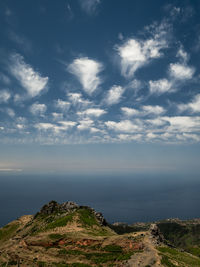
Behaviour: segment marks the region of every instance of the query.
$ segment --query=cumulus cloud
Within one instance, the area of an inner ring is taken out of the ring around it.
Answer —
[[[81,57],[83,58],[78,58],[73,61],[68,67],[67,69],[70,73],[74,74],[82,85],[85,92],[90,95],[96,90],[101,83],[102,81],[100,77],[98,76],[101,71],[103,70],[103,66],[100,62],[90,59],[86,57]]]
[[[38,95],[47,88],[48,78],[49,77],[42,77],[40,73],[35,71],[34,70],[29,64],[25,63],[24,59],[21,55],[17,54],[13,54],[11,57],[11,61],[9,67],[11,74],[18,80],[21,85],[27,92],[30,97],[34,97]]]
[[[160,115],[164,113],[165,111],[165,110],[162,106],[156,105],[143,105],[145,106],[141,106],[139,110],[137,109],[125,107],[122,107],[121,110],[124,114],[126,116],[130,117],[134,116],[138,116],[155,115]]]
[[[197,113],[200,112],[200,94],[197,94],[192,101],[186,104],[180,104],[179,103],[178,108],[181,112],[187,110],[188,110],[193,113]]]
[[[162,79],[154,81],[150,80],[149,83],[149,89],[151,94],[155,94],[159,95],[164,93],[169,92],[173,90],[172,87],[172,83],[166,79]]]
[[[195,71],[196,70],[192,67],[186,66],[188,65],[177,63],[173,63],[175,64],[170,64],[169,70],[170,76],[178,80],[185,80],[190,79],[192,78]]]
[[[140,111],[136,109],[127,107],[121,107],[121,111],[125,114],[123,115],[130,116],[135,116],[140,115]]]
[[[61,131],[65,131],[75,126],[76,124],[76,122],[72,121],[60,121],[56,124],[50,123],[39,123],[35,124],[35,128],[36,128],[41,131],[46,131],[50,130],[54,132],[55,133],[59,133]]]
[[[180,47],[177,53],[177,57],[181,60],[177,63],[172,63],[169,65],[168,74],[168,79],[161,79],[154,81],[150,80],[149,83],[149,90],[151,94],[155,94],[160,95],[168,92],[169,93],[177,91],[177,90],[180,86],[181,82],[183,82],[187,80],[192,79],[195,72],[195,68],[187,65],[187,62],[189,58],[189,56],[184,50],[182,46]]]
[[[79,112],[76,113],[79,115],[85,115],[91,117],[89,116],[94,117],[99,117],[107,113],[105,110],[98,108],[92,108]]]
[[[84,11],[89,14],[94,14],[98,6],[101,2],[101,0],[79,0],[81,6]]]
[[[111,105],[119,103],[121,99],[122,94],[124,93],[124,89],[123,87],[114,85],[114,86],[111,87],[106,96],[105,101],[108,105]]]
[[[162,56],[162,51],[163,49],[168,47],[168,45],[167,34],[169,29],[169,25],[163,22],[160,26],[154,27],[156,26],[149,27],[149,29],[153,27],[152,36],[151,38],[146,40],[142,40],[134,38],[129,39],[124,43],[120,46],[120,45],[116,47],[121,63],[121,72],[124,77],[129,78],[133,77],[136,71],[140,68],[146,65],[152,60],[158,58]]]
[[[55,101],[55,104],[56,108],[57,108],[63,111],[67,111],[70,107],[71,103],[70,105],[70,102],[59,99]]]
[[[188,53],[183,49],[183,46],[181,46],[178,51],[177,54],[177,58],[178,56],[180,60],[185,63],[188,61],[189,57]]]
[[[156,105],[155,106],[151,105],[144,105],[146,106],[142,106],[142,110],[143,110],[145,114],[152,114],[159,115],[165,112],[165,110],[162,106]]]
[[[90,105],[92,102],[86,99],[83,99],[82,94],[78,93],[75,93],[69,92],[67,95],[70,102],[75,106],[82,106],[84,107]]]
[[[32,104],[30,108],[30,112],[34,115],[42,115],[46,112],[47,108],[45,104],[40,104],[36,102],[37,103]]]
[[[162,120],[169,122],[170,126],[169,124],[168,131],[171,132],[178,132],[176,133],[185,132],[199,132],[200,130],[200,117],[192,116],[194,117],[186,116],[174,116],[170,117],[166,116],[161,118],[164,119]]]
[[[133,123],[132,121],[128,120],[123,120],[119,122],[111,121],[109,121],[105,122],[105,125],[111,130],[118,132],[122,132],[131,133],[136,132],[141,129],[140,128],[138,125]]]
[[[2,89],[4,90],[0,90],[0,103],[7,103],[11,97],[11,96],[10,92],[6,89]]]
[[[83,130],[87,130],[92,128],[94,122],[92,122],[94,121],[90,119],[87,119],[79,121],[79,126],[78,124],[77,128],[82,131]]]

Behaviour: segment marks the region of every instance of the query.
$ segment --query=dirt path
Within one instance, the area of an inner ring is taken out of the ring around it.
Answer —
[[[148,266],[157,267],[161,267],[160,258],[157,251],[152,243],[150,235],[148,231],[145,235],[143,242],[144,246],[144,251],[141,253],[137,253],[132,256],[125,267],[144,267]]]

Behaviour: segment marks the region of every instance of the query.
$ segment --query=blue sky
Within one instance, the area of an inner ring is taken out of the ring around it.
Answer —
[[[75,163],[69,155],[74,148],[76,158],[81,160],[80,167],[95,165],[89,161],[85,165],[84,160],[93,159],[92,144],[97,154],[102,150],[102,158],[108,158],[116,147],[118,152],[122,151],[148,151],[148,155],[155,153],[154,163],[146,166],[155,166],[161,157],[164,165],[171,165],[157,148],[161,146],[178,147],[179,154],[177,158],[186,158],[182,162],[182,166],[189,157],[183,155],[184,147],[191,148],[189,155],[196,162],[200,158],[195,149],[199,146],[200,136],[200,65],[200,1],[149,1],[79,0],[52,0],[18,1],[2,0],[0,4],[0,133],[1,159],[0,169],[5,170],[13,169],[20,170],[34,162],[45,146],[51,146],[51,155],[58,155],[57,162],[64,158],[61,150],[66,148],[65,156]],[[26,159],[36,147],[38,152],[32,155],[29,163]],[[139,167],[144,163],[142,157],[134,163]],[[118,159],[113,166],[123,166],[123,160]],[[50,167],[39,161],[35,168],[43,164],[43,168]],[[19,161],[11,155],[22,155]],[[80,151],[84,148],[87,155],[83,156]],[[98,166],[101,157],[97,156],[96,160]],[[46,162],[49,158],[48,152],[45,152]],[[127,168],[134,165],[132,160]],[[168,149],[167,158],[172,153]],[[124,158],[128,158],[128,152]]]

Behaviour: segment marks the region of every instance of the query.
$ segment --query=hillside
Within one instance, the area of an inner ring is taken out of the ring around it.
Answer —
[[[199,249],[200,251],[199,232],[199,221],[181,222],[167,221],[159,222],[155,224],[149,224],[142,223],[129,226],[118,223],[111,225],[107,223],[102,214],[87,206],[80,206],[73,202],[67,202],[60,204],[54,201],[45,204],[37,214],[23,216],[0,229],[0,266],[22,266],[20,267],[35,266],[83,267],[96,266],[119,266],[123,267],[140,266],[146,267],[151,266],[200,266]]]

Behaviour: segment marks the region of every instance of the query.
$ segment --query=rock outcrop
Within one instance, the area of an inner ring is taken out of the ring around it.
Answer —
[[[151,235],[152,241],[155,245],[159,245],[165,241],[164,237],[160,231],[160,230],[157,225],[158,224],[151,224],[150,228],[149,230]]]
[[[48,214],[48,215],[52,214],[56,212],[61,212],[59,213],[68,212],[70,210],[71,210],[79,208],[79,205],[74,202],[71,201],[65,202],[61,204],[60,204],[55,201],[50,201],[50,202],[42,207],[39,213],[40,214]]]

